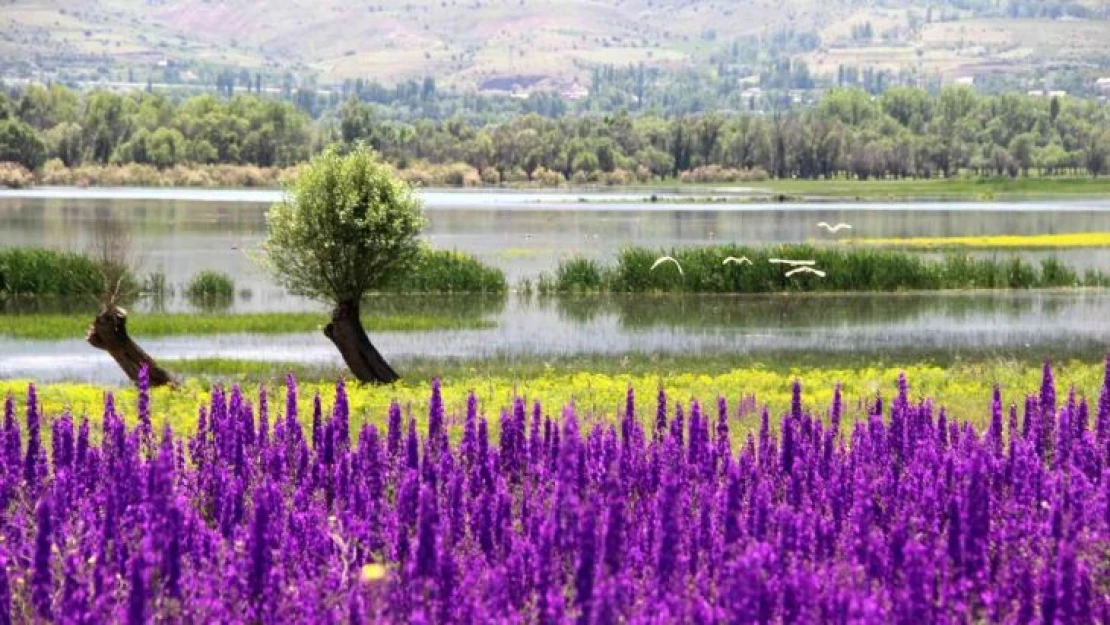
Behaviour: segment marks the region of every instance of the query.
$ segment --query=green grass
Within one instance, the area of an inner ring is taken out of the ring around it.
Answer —
[[[1036,266],[1014,255],[980,259],[952,253],[939,262],[908,252],[868,248],[817,247],[809,245],[786,245],[755,248],[732,245],[691,247],[669,250],[632,247],[621,250],[614,265],[605,266],[579,258],[563,259],[553,274],[542,276],[536,282],[541,293],[571,293],[594,292],[635,293],[678,292],[693,293],[875,292],[916,291],[955,289],[1016,289],[1108,286],[1110,278],[1092,270],[1082,275],[1054,258],[1048,258]],[[805,273],[788,277],[789,265],[769,263],[772,258],[815,261],[815,268],[826,273],[825,277]],[[751,265],[721,264],[729,256],[750,258]],[[665,255],[675,258],[682,269],[668,262],[651,269],[658,258]]]
[[[894,199],[913,200],[933,199],[956,200],[1037,199],[1069,197],[1095,197],[1110,194],[1110,177],[1092,178],[1034,177],[970,178],[883,180],[781,180],[751,185],[759,189],[804,199],[823,198],[874,200]]]
[[[128,332],[135,337],[159,337],[181,335],[209,335],[239,333],[262,334],[283,334],[319,331],[328,321],[328,314],[314,313],[187,314],[169,313],[133,313],[128,320]],[[92,314],[0,314],[0,336],[22,339],[51,340],[82,338],[92,319]],[[384,316],[370,315],[362,318],[366,332],[411,332],[435,330],[458,330],[490,328],[496,326],[494,321],[478,317],[418,314]]]

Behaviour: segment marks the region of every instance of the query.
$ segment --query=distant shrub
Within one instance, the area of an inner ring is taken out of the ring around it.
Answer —
[[[760,168],[746,169],[729,168],[715,165],[701,166],[681,173],[679,177],[682,182],[691,183],[730,183],[761,181],[769,179],[767,172]]]
[[[480,171],[480,177],[483,184],[488,185],[498,185],[500,182],[500,176],[497,170],[491,167],[488,167]]]
[[[34,178],[30,171],[18,163],[8,162],[0,162],[0,187],[5,187],[15,189],[25,188],[33,184]]]
[[[560,187],[565,181],[563,175],[557,171],[553,171],[543,167],[539,167],[533,174],[533,182],[538,185],[544,187]]]
[[[621,169],[617,169],[611,172],[602,174],[602,181],[609,186],[621,186],[629,184],[634,181],[633,175],[628,171]]]
[[[223,309],[230,307],[234,300],[235,288],[234,280],[226,273],[216,271],[206,270],[195,274],[185,288],[185,294],[190,304],[198,308],[206,310]]]

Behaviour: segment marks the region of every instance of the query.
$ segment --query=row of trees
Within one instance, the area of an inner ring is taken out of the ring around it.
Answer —
[[[863,178],[948,176],[967,169],[983,174],[1014,175],[1036,169],[1046,173],[1104,174],[1110,165],[1110,116],[1106,108],[1090,102],[1029,97],[1021,95],[981,96],[967,88],[949,88],[935,98],[918,89],[894,88],[875,98],[858,89],[831,90],[816,107],[758,115],[703,115],[669,119],[625,114],[550,119],[531,113],[500,124],[478,127],[454,120],[408,124],[376,122],[372,107],[349,101],[339,113],[339,137],[345,145],[365,141],[402,167],[415,160],[437,163],[463,162],[481,171],[495,170],[500,178],[522,174],[530,179],[543,169],[569,178],[578,173],[645,171],[660,178],[711,166],[740,170],[762,170],[776,177],[820,178],[847,174]]]
[[[1014,94],[984,96],[966,88],[945,88],[937,97],[913,88],[891,88],[877,98],[860,89],[831,89],[816,106],[739,114],[708,113],[667,119],[649,114],[588,115],[549,117],[532,113],[480,124],[461,118],[404,122],[387,119],[376,105],[352,98],[315,122],[295,106],[244,94],[224,101],[208,94],[177,103],[163,94],[94,92],[83,98],[58,86],[47,89],[32,86],[16,98],[0,98],[0,158],[37,169],[50,157],[69,165],[88,163],[142,163],[162,167],[184,164],[222,163],[282,166],[302,162],[328,145],[352,146],[365,142],[402,170],[419,163],[467,165],[491,182],[555,175],[568,179],[624,172],[640,178],[667,177],[712,168],[809,179],[848,175],[861,178],[950,176],[960,171],[1014,176],[1031,172],[1101,175],[1110,169],[1110,113],[1097,103],[1067,98],[1040,98]]]
[[[58,85],[47,88],[32,85],[15,99],[0,93],[0,160],[19,162],[30,169],[41,167],[47,158],[56,158],[68,166],[87,163],[108,164],[138,163],[164,167],[185,163],[221,163],[281,166],[303,162],[317,149],[312,140],[318,135],[309,116],[293,105],[248,95],[222,100],[213,95],[196,96],[179,103],[162,93],[136,93],[124,95],[100,90],[82,97]]]

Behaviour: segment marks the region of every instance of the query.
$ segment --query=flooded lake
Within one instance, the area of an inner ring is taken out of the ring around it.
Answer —
[[[600,297],[545,300],[512,295],[482,310],[494,326],[480,330],[381,334],[371,337],[388,358],[515,356],[522,357],[633,353],[742,353],[758,360],[761,354],[819,353],[923,353],[948,355],[1035,352],[1049,354],[1096,353],[1110,345],[1110,327],[1105,322],[1110,292],[1080,291],[764,297]],[[505,270],[511,283],[553,268],[561,257],[578,253],[604,260],[625,244],[667,247],[725,242],[756,244],[829,240],[814,225],[819,221],[851,223],[853,237],[886,237],[1036,234],[1110,230],[1110,201],[947,203],[761,203],[733,189],[734,199],[696,204],[681,195],[657,192],[655,202],[645,199],[651,192],[583,193],[426,191],[427,238],[434,246],[468,252]],[[279,192],[154,189],[38,189],[27,191],[0,191],[0,246],[44,246],[82,251],[90,248],[97,225],[112,222],[125,224],[144,272],[162,271],[177,288],[203,268],[229,272],[240,292],[234,311],[321,310],[321,306],[287,295],[260,271],[248,254],[264,240],[266,211]],[[276,336],[181,337],[138,340],[161,359],[216,357],[340,364],[337,352],[320,333]],[[76,337],[68,341],[29,341],[0,338],[0,376],[117,381],[121,375],[110,359]],[[1092,267],[1110,272],[1110,250],[1067,250],[1021,254],[1032,259],[1054,255],[1081,269]],[[453,297],[426,297],[427,310],[453,309]],[[181,298],[172,298],[167,309],[190,310]]]

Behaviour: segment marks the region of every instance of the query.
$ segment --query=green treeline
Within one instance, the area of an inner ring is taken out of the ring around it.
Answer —
[[[1110,286],[1110,278],[1092,270],[1082,275],[1052,257],[1034,265],[1018,257],[976,258],[952,253],[939,261],[931,261],[920,255],[905,252],[868,249],[841,249],[803,245],[752,247],[727,245],[682,248],[671,251],[633,247],[621,251],[612,265],[606,265],[580,256],[561,261],[554,273],[541,276],[534,287],[541,293],[580,293],[603,292],[631,293],[674,292],[703,293],[757,293],[878,291],[882,292],[959,289],[1018,289]],[[814,268],[825,273],[824,277],[803,272],[788,277],[791,265],[770,263],[771,259],[814,261]],[[749,259],[751,264],[722,263],[728,257]],[[664,262],[652,268],[663,254],[671,255],[678,263]]]
[[[1070,98],[1041,98],[1016,94],[980,95],[967,88],[946,88],[937,97],[915,88],[891,88],[878,97],[857,89],[833,89],[815,106],[768,113],[710,113],[674,118],[628,114],[545,117],[535,113],[477,125],[458,118],[408,123],[386,119],[377,106],[352,99],[314,120],[296,105],[244,94],[226,100],[208,94],[177,102],[162,93],[76,93],[58,86],[26,88],[17,98],[0,95],[0,161],[12,161],[32,170],[91,165],[139,164],[154,168],[217,164],[282,167],[298,164],[327,145],[368,143],[411,180],[463,185],[531,181],[546,183],[603,181],[613,183],[677,178],[692,182],[773,178],[827,179],[928,178],[970,173],[978,176],[1061,175],[1101,175],[1110,170],[1110,112],[1098,103]]]

